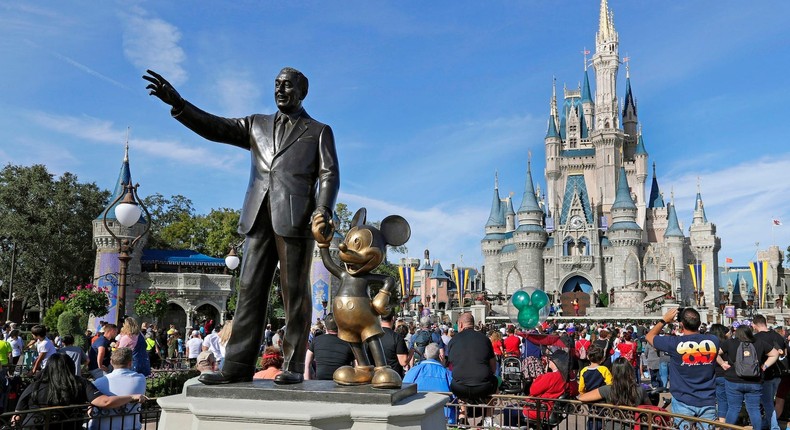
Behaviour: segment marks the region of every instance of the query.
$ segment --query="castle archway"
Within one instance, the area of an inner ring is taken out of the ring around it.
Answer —
[[[582,316],[586,315],[586,310],[591,304],[591,298],[594,293],[592,284],[586,277],[579,275],[574,275],[565,281],[562,286],[561,293],[561,303],[563,315],[574,316]]]
[[[591,282],[584,277],[579,275],[577,275],[570,278],[563,284],[561,292],[563,293],[572,292],[583,292],[589,294],[593,292],[593,288]]]

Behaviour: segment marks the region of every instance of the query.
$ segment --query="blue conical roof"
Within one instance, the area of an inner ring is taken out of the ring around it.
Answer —
[[[537,199],[533,181],[531,171],[531,163],[528,163],[528,167],[524,193],[522,199],[521,205],[519,209],[519,213],[524,212],[541,212],[541,209]]]
[[[679,225],[679,224],[674,204],[668,205],[669,211],[668,224],[663,237],[684,237],[684,235]]]
[[[498,186],[496,186],[494,192],[490,215],[485,227],[505,227],[505,215],[502,209],[501,200],[499,195]]]
[[[548,126],[547,131],[546,138],[552,138],[559,137],[559,134],[556,127],[556,123],[554,115],[550,115],[549,123]]]
[[[511,198],[508,198],[503,202],[504,206],[504,210],[506,215],[515,215],[515,213]]]
[[[705,212],[700,192],[698,192],[696,196],[695,207],[695,212],[700,210],[702,217],[702,221],[705,223],[709,222],[708,221]]]
[[[97,219],[104,219],[105,211],[107,214],[107,219],[114,220],[116,219],[115,208],[121,202],[127,191],[124,187],[124,184],[128,184],[132,182],[128,153],[128,146],[127,146],[117,181],[112,195],[109,200],[108,204],[102,212],[98,215]],[[145,216],[141,216],[138,222],[141,223],[146,223]],[[119,196],[121,197],[115,205],[110,206]],[[106,211],[109,207],[110,211]]]
[[[651,187],[650,196],[648,202],[648,208],[658,208],[665,207],[665,203],[661,194],[660,191],[655,171],[655,162],[653,168],[653,175]]]
[[[617,187],[617,192],[615,201],[612,206],[612,209],[636,209],[636,206],[631,196],[624,167],[621,167]]]
[[[581,111],[580,114],[580,136],[583,140],[589,137],[589,131],[588,126],[586,123],[585,115]]]
[[[450,280],[450,278],[444,271],[440,263],[437,261],[435,265],[433,267],[433,271],[431,275],[430,276],[431,279],[443,279]]]
[[[647,155],[647,151],[646,151],[642,135],[640,134],[638,138],[637,143],[635,150],[635,154],[638,155]]]
[[[635,116],[637,112],[636,105],[633,98],[630,82],[630,77],[626,77],[626,90],[625,101],[623,107],[623,112],[625,112],[629,109],[629,105],[633,110]]]
[[[582,91],[582,100],[581,98],[582,103],[584,103],[588,102],[592,103],[592,99],[591,94],[589,81],[588,74],[587,70],[585,69],[584,73],[584,77]]]

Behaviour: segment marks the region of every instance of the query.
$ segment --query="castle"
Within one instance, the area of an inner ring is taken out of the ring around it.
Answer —
[[[586,60],[582,86],[575,90],[565,89],[561,107],[557,101],[556,82],[553,87],[545,145],[546,154],[545,197],[536,189],[529,162],[523,196],[517,212],[510,197],[502,198],[495,183],[491,209],[481,244],[484,260],[485,287],[489,292],[509,295],[525,286],[540,288],[556,298],[565,292],[589,293],[591,307],[596,304],[601,293],[606,293],[608,298],[620,291],[638,291],[648,285],[659,286],[685,304],[717,306],[719,302],[718,253],[721,239],[716,236],[716,226],[707,219],[699,189],[688,235],[682,230],[672,201],[666,201],[659,188],[654,162],[649,193],[645,191],[650,173],[647,148],[642,133],[627,65],[624,102],[618,104],[617,77],[620,65],[619,38],[607,0],[601,0],[595,50],[590,63],[594,69],[595,87],[591,88]],[[618,307],[639,306],[648,294],[644,292],[630,303],[615,299]]]

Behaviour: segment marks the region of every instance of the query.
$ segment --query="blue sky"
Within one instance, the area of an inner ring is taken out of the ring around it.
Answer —
[[[306,108],[312,116],[333,126],[341,162],[340,200],[354,209],[366,205],[373,220],[398,212],[412,223],[409,256],[419,257],[426,248],[445,264],[482,265],[480,242],[490,206],[494,172],[499,171],[501,194],[513,192],[515,207],[521,202],[528,150],[532,152],[535,178],[543,188],[544,146],[552,78],[574,89],[583,77],[582,49],[593,50],[599,4],[598,0],[568,1],[412,1],[186,2],[138,1],[0,1],[0,164],[45,164],[55,174],[69,171],[106,189],[113,186],[123,154],[126,130],[129,126],[133,179],[141,184],[140,193],[184,194],[202,214],[216,207],[240,207],[250,168],[247,152],[201,139],[169,117],[168,108],[146,93],[141,76],[147,67],[158,71],[175,84],[183,96],[208,111],[227,116],[274,112],[273,79],[282,66],[299,67],[311,80]],[[688,228],[699,176],[708,218],[717,225],[722,241],[721,261],[730,256],[741,266],[753,258],[756,243],[790,245],[790,180],[790,151],[787,144],[790,54],[789,1],[684,2],[611,0],[615,26],[620,36],[620,54],[631,58],[631,80],[650,160],[657,163],[659,182],[667,197],[673,188],[681,222]],[[787,223],[771,232],[771,219],[776,217]],[[621,67],[618,91],[623,98],[625,73]]]

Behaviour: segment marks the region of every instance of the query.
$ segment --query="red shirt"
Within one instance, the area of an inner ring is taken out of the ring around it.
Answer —
[[[627,342],[623,341],[618,344],[617,348],[620,352],[620,356],[628,359],[629,363],[633,366],[636,366],[637,362],[636,346],[636,342]],[[628,356],[630,352],[630,357]]]
[[[568,383],[564,381],[560,372],[551,372],[538,376],[530,386],[529,395],[533,397],[556,399],[564,394]],[[539,417],[534,405],[526,405],[522,413],[531,420],[535,420]],[[542,415],[541,419],[547,419],[553,407],[553,402],[546,401],[541,403],[546,407],[546,411]]]
[[[504,343],[505,349],[506,354],[511,355],[520,356],[520,351],[521,339],[517,336],[511,335],[504,339]]]
[[[502,340],[498,340],[500,341],[491,341],[495,356],[499,356],[503,355],[503,344]]]

